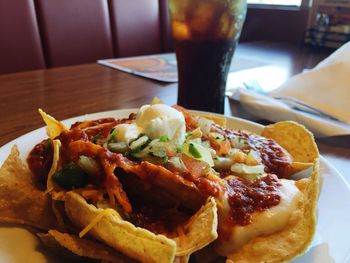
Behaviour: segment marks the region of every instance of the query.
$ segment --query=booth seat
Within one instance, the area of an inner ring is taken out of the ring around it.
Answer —
[[[167,0],[10,0],[0,0],[0,73],[6,73],[95,62],[99,59],[115,57],[121,57],[161,53],[171,50],[168,16],[168,5]]]
[[[46,67],[40,35],[37,20],[34,3],[32,0],[0,0],[0,74],[7,73],[45,68]]]

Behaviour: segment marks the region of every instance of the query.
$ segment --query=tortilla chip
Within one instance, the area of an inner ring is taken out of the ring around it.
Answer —
[[[285,262],[303,253],[312,241],[315,232],[316,222],[316,209],[319,190],[319,182],[318,178],[319,170],[319,161],[316,159],[313,166],[313,172],[310,178],[306,178],[296,182],[296,185],[303,194],[298,204],[298,208],[294,211],[288,223],[284,229],[274,234],[264,237],[259,237],[252,240],[237,251],[228,256],[227,262],[243,263],[244,262]]]
[[[313,165],[313,163],[306,163],[298,162],[294,162],[290,164],[283,168],[283,172],[282,170],[279,174],[279,176],[286,178],[290,177],[290,176],[305,170],[311,168]]]
[[[60,232],[55,230],[51,230],[46,234],[40,234],[38,235],[42,242],[48,247],[52,249],[60,254],[66,254],[66,256],[71,257],[70,253],[67,253],[67,250],[78,256],[92,259],[103,260],[110,262],[119,263],[131,263],[135,261],[119,253],[113,249],[103,244],[90,240],[80,238],[74,235],[69,234]]]
[[[194,215],[193,215],[185,225],[180,227],[182,234],[175,238],[174,239],[177,244],[176,256],[188,256],[194,252],[199,250],[203,248],[218,238],[217,230],[217,226],[218,222],[217,215],[217,209],[215,200],[212,196],[205,205]]]
[[[318,149],[313,137],[312,133],[308,131],[305,127],[295,122],[291,121],[285,121],[283,122],[279,122],[265,127],[261,135],[265,137],[273,139],[289,152],[293,158],[293,162],[309,163],[313,163],[316,158],[318,158],[319,154]]]
[[[136,227],[132,224],[126,221],[119,219],[109,213],[103,217],[89,232],[92,236],[130,257],[145,262],[173,262],[175,257],[176,243],[172,240],[162,235],[157,235],[147,230]],[[65,207],[67,215],[74,224],[81,229],[87,226],[102,210],[88,204],[83,197],[73,192],[67,192],[65,202]]]
[[[67,231],[69,228],[69,223],[66,222],[69,221],[65,214],[64,204],[65,203],[61,201],[57,201],[52,199],[51,204],[52,212],[55,214],[58,226],[59,226],[61,231]]]
[[[41,109],[38,109],[39,112],[44,121],[47,126],[47,135],[53,140],[63,132],[68,130],[63,124],[50,115],[46,113]]]
[[[45,230],[51,229],[57,227],[57,222],[54,214],[51,209],[51,200],[50,196],[39,190],[33,184],[30,171],[20,158],[17,146],[14,145],[9,156],[0,169],[0,223],[15,223],[22,224]]]
[[[226,128],[227,123],[227,119],[225,117],[208,113],[197,113],[194,115],[198,116],[211,120],[216,124],[224,128]]]

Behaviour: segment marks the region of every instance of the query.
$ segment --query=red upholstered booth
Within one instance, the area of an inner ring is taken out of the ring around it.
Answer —
[[[0,74],[27,70],[71,65],[95,62],[99,59],[117,57],[133,56],[167,52],[171,50],[171,43],[168,8],[168,0],[0,0]]]
[[[113,37],[115,50],[118,57],[130,56],[146,54],[161,53],[160,13],[159,4],[158,0],[111,0],[110,3],[111,17],[111,21],[113,33]]]
[[[43,44],[47,60],[48,66],[53,67],[95,62],[97,59],[113,57],[113,53],[109,17],[108,3],[107,0],[37,0],[37,10],[40,27],[42,32]]]
[[[6,73],[44,68],[45,68],[45,63],[38,28],[34,4],[34,0],[0,0],[0,73]]]

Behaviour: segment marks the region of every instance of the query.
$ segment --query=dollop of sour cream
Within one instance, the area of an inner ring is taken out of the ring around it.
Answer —
[[[185,140],[186,125],[184,117],[182,113],[171,107],[167,105],[163,104],[156,104],[154,105],[145,105],[141,107],[137,115],[136,120],[136,125],[142,128],[144,133],[151,139],[155,139],[165,135],[172,141],[176,144],[183,144]]]
[[[167,138],[175,144],[179,145],[183,144],[185,140],[186,126],[185,120],[183,114],[175,109],[167,105],[163,104],[157,104],[153,105],[145,105],[140,108],[137,114],[135,123],[127,124],[120,124],[115,127],[116,132],[116,138],[118,142],[124,142],[128,143],[132,140],[138,138],[142,134],[146,134],[151,140],[156,139],[162,136],[167,136]]]

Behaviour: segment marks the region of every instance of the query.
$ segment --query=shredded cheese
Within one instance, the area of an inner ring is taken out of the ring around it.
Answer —
[[[56,139],[52,141],[53,147],[53,160],[52,165],[48,174],[47,181],[47,189],[45,193],[49,193],[50,192],[54,189],[54,185],[52,179],[52,178],[54,174],[57,169],[59,161],[60,156],[60,152],[61,142],[57,139]]]
[[[95,218],[79,233],[79,237],[81,238],[89,232],[103,217],[109,214],[113,215],[119,219],[122,220],[122,218],[119,213],[115,210],[110,208],[107,208],[97,214]]]

